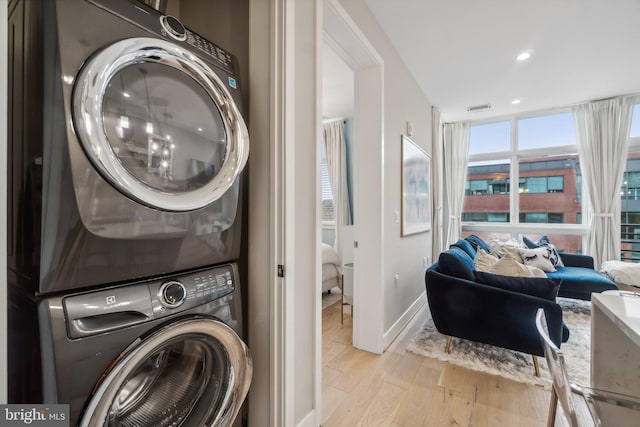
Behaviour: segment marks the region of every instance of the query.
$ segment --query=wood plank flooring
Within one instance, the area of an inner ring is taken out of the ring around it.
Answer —
[[[345,314],[344,326],[340,322],[341,303],[337,303],[323,310],[323,329],[322,427],[387,426],[395,427],[444,426],[462,426],[485,427],[546,426],[550,395],[550,391],[538,386],[524,384],[455,366],[451,364],[406,352],[405,348],[415,332],[422,325],[420,313],[383,355],[376,355],[355,349],[351,345],[352,324],[350,315]],[[562,427],[567,425],[559,408],[556,425]]]

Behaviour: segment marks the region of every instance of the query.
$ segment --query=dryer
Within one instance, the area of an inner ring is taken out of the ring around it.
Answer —
[[[248,157],[249,144],[246,126],[241,112],[238,67],[235,56],[186,28],[175,18],[164,15],[137,0],[64,0],[38,2],[18,1],[10,17],[12,56],[25,59],[12,61],[10,104],[14,106],[10,134],[9,268],[12,282],[38,295],[118,283],[238,260],[241,235],[241,173]],[[21,29],[27,34],[19,40]]]

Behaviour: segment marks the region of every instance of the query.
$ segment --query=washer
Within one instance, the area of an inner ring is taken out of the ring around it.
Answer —
[[[89,292],[47,298],[39,305],[43,354],[44,402],[70,403],[70,425],[89,426],[216,426],[231,425],[239,411],[248,390],[252,374],[252,364],[249,350],[237,334],[241,329],[240,294],[236,284],[237,268],[233,265],[224,265],[215,268]]]

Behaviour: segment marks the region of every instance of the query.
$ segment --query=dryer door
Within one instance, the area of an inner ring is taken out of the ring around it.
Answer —
[[[80,423],[81,426],[228,426],[233,422],[248,391],[252,375],[252,361],[247,347],[230,327],[214,319],[198,317],[179,320],[132,344],[111,366],[97,385]]]
[[[220,198],[233,184],[246,163],[249,147],[247,129],[240,112],[227,89],[218,76],[207,64],[192,53],[177,45],[163,40],[148,38],[131,38],[114,43],[93,56],[84,66],[75,83],[73,97],[73,115],[76,132],[84,150],[93,165],[108,182],[125,195],[149,207],[167,211],[182,212],[201,208]]]

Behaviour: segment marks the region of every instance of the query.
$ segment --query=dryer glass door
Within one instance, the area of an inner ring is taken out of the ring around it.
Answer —
[[[239,410],[248,390],[252,374],[252,364],[248,349],[232,329],[223,323],[209,318],[193,318],[175,322],[133,345],[117,360],[112,364],[113,368],[102,377],[79,425],[86,426],[193,426],[231,425]]]
[[[139,181],[156,190],[171,193],[186,193],[203,187],[221,170],[225,157],[227,145],[227,137],[224,123],[219,110],[202,87],[193,79],[172,67],[155,63],[144,62],[124,67],[113,76],[106,89],[103,104],[104,129],[111,149],[124,168]]]
[[[240,112],[224,84],[208,64],[190,52],[175,44],[161,40],[145,38],[133,38],[117,42],[94,55],[83,68],[74,85],[73,106],[74,123],[81,144],[90,161],[105,179],[119,191],[143,204],[156,209],[181,212],[202,208],[219,199],[234,183],[246,162],[248,154],[248,134]]]

